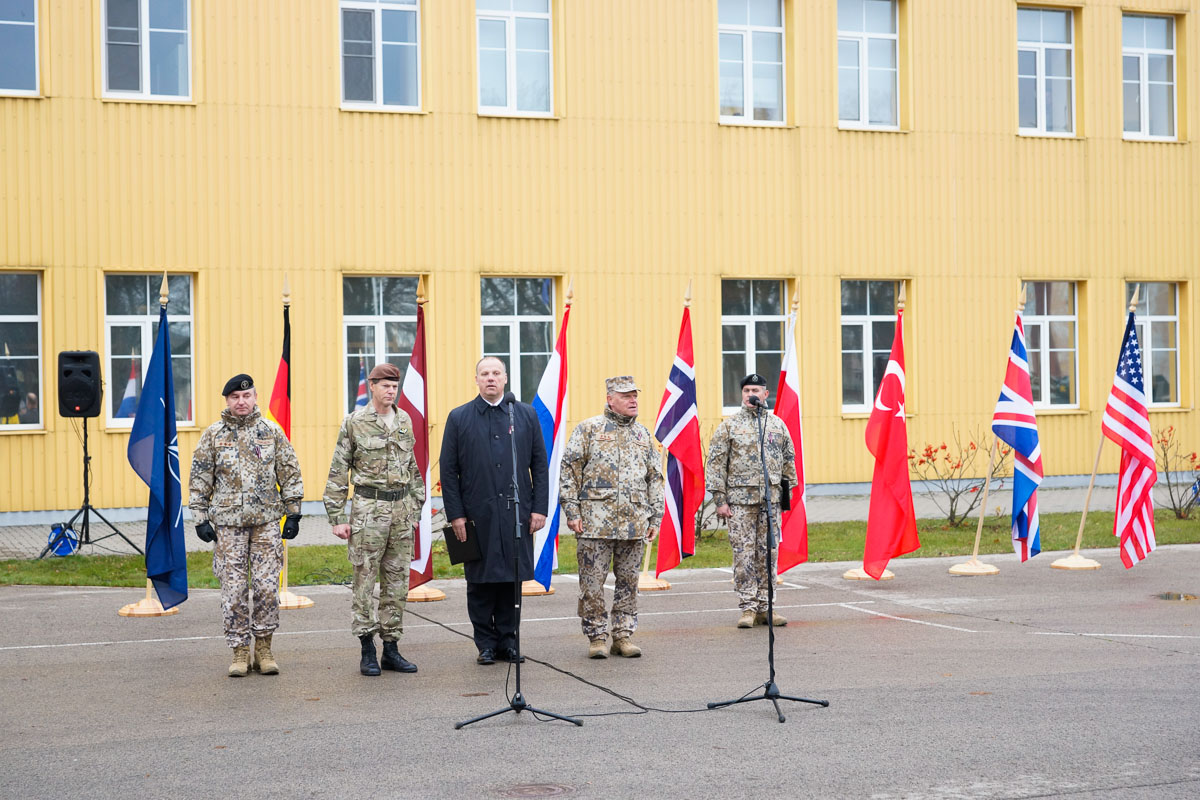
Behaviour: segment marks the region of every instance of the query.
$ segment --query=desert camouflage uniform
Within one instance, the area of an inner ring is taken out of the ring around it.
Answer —
[[[384,641],[398,641],[403,631],[403,615],[407,596],[414,528],[419,518],[425,495],[424,483],[414,457],[415,442],[409,415],[397,407],[391,429],[380,417],[371,403],[345,417],[338,436],[323,499],[331,524],[351,524],[351,535],[348,541],[348,560],[354,566],[352,596],[352,634],[357,637],[379,634]],[[351,479],[356,489],[350,515],[345,514],[345,505]],[[392,493],[390,498],[367,498],[364,490]],[[380,585],[377,617],[372,597],[377,577]]]
[[[705,468],[706,486],[717,506],[728,504],[732,513],[729,523],[729,538],[733,554],[735,591],[742,611],[767,612],[768,591],[774,588],[781,520],[781,478],[787,478],[793,487],[797,482],[794,445],[784,422],[766,409],[752,410],[742,405],[738,412],[721,423],[711,439]],[[765,432],[764,447],[770,484],[770,499],[774,517],[769,530],[777,537],[772,547],[772,564],[766,565],[768,523],[763,494],[763,475],[759,447],[757,414],[764,414]]]
[[[637,627],[637,582],[648,527],[657,526],[663,514],[663,484],[661,458],[647,429],[633,418],[620,415],[607,408],[603,414],[585,420],[574,429],[564,451],[560,481],[560,502],[567,521],[583,518],[583,532],[577,539],[580,593],[578,607],[583,633],[591,640],[606,638],[610,626],[605,620],[604,583],[611,563],[616,581],[611,616],[611,631],[615,639],[630,637]]]
[[[242,418],[225,409],[220,421],[205,429],[194,452],[189,481],[189,507],[195,523],[212,522],[217,536],[213,554],[213,571],[221,583],[225,636],[230,647],[249,646],[251,634],[257,638],[273,633],[278,627],[278,586],[282,560],[282,542],[278,520],[285,515],[299,515],[303,489],[299,463],[291,443],[277,424],[262,417],[257,407]],[[248,607],[253,596],[253,611]]]

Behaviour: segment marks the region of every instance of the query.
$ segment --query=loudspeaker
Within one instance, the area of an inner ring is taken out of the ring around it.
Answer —
[[[102,384],[99,354],[94,351],[65,351],[58,354],[58,394],[60,415],[64,417],[87,418],[100,416],[102,408]]]

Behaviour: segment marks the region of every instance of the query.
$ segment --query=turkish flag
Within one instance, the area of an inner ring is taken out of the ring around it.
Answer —
[[[863,565],[864,571],[876,580],[880,579],[890,559],[914,551],[920,547],[916,525],[909,472],[907,435],[904,406],[905,398],[905,375],[902,318],[902,309],[897,314],[893,345],[888,364],[880,385],[866,429],[866,445],[876,459],[872,482]]]

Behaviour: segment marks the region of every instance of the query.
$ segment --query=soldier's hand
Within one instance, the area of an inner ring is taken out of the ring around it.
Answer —
[[[198,538],[202,541],[208,543],[213,543],[216,539],[215,531],[210,521],[205,521],[196,525],[195,531]]]
[[[716,510],[717,516],[723,519],[728,519],[732,516],[732,512],[728,504],[721,504]]]
[[[659,528],[652,526],[647,528],[646,539],[649,543],[650,542],[654,541],[657,537],[659,533]]]
[[[282,528],[282,538],[286,540],[294,539],[298,535],[300,528],[300,515],[288,515],[286,518]]]
[[[583,523],[582,518],[577,518],[573,520],[568,520],[567,525],[569,530],[576,534],[581,534],[583,531]]]
[[[346,540],[350,538],[351,534],[351,526],[348,522],[341,524],[335,524],[332,529],[333,534],[340,539]]]
[[[465,542],[467,537],[466,532],[466,517],[453,519],[450,523],[456,539],[460,542]]]
[[[531,515],[529,529],[531,533],[539,531],[545,526],[547,516],[535,513]]]

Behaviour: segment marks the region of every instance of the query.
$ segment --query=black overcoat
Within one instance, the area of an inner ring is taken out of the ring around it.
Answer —
[[[508,408],[503,404],[492,407],[479,395],[473,400],[454,409],[447,418],[440,455],[440,478],[447,521],[464,517],[474,522],[479,538],[482,559],[464,564],[466,578],[469,582],[484,583],[511,582],[513,578],[514,512],[509,500],[513,469],[510,445]],[[514,410],[517,471],[522,526],[519,581],[532,580],[534,573],[532,536],[528,526],[531,513],[548,514],[548,467],[545,446],[535,411],[529,404],[513,403]]]

